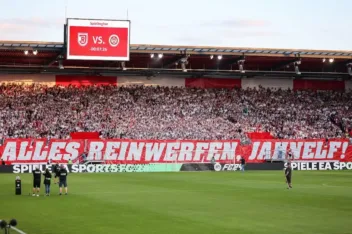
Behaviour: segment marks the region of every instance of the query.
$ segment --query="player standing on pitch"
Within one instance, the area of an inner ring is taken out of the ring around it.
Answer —
[[[287,182],[288,188],[286,189],[292,189],[291,178],[292,174],[292,170],[291,165],[290,163],[287,163],[287,166],[285,170],[286,184]]]
[[[33,175],[33,192],[32,196],[39,196],[41,180],[41,172],[37,166],[33,172],[32,171]],[[37,191],[37,195],[35,194]]]
[[[67,182],[67,177],[68,173],[66,169],[65,170],[64,166],[61,166],[61,167],[58,173],[59,179],[60,197],[62,194],[62,187],[66,188],[65,189],[65,195],[69,194],[68,193]]]
[[[60,169],[58,164],[56,163],[57,164],[53,164],[52,169],[52,173],[54,173],[54,184],[57,184],[57,179],[58,181],[57,177],[58,179],[58,174]]]

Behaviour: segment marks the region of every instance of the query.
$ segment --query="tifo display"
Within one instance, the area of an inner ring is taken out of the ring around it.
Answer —
[[[8,139],[0,149],[1,159],[5,160],[8,164],[21,163],[46,163],[50,160],[65,163],[71,160],[74,162],[79,162],[83,154],[86,161],[96,161],[111,164],[124,164],[167,163],[173,162],[182,163],[194,163],[209,162],[214,158],[217,162],[226,163],[233,163],[239,161],[241,156],[245,158],[249,163],[260,163],[266,161],[287,159],[288,155],[294,160],[307,161],[316,161],[331,160],[344,162],[347,161],[352,161],[352,147],[347,140],[332,140],[328,142],[324,140],[255,140],[250,144],[242,145],[239,140],[227,141],[163,141],[123,140],[116,139],[106,140],[51,140],[49,144],[44,140],[16,140]]]

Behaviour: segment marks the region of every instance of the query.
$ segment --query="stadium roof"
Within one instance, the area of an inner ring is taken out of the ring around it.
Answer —
[[[277,77],[300,77],[346,79],[350,78],[347,69],[347,65],[352,62],[352,51],[315,50],[291,49],[247,48],[223,47],[191,46],[153,45],[134,44],[130,45],[130,61],[125,63],[125,69],[121,69],[121,63],[109,61],[97,61],[65,60],[65,47],[63,43],[52,42],[16,41],[0,41],[0,73],[58,73],[63,74],[67,73],[88,74],[144,75],[169,74],[193,76],[248,77],[262,76]],[[180,61],[187,56],[187,73],[181,68]],[[245,59],[244,66],[245,73],[240,73],[238,63],[238,62]],[[300,75],[295,72],[294,65],[296,61],[300,61],[299,67]],[[159,60],[157,54],[163,54],[163,58]],[[39,51],[35,56],[31,51]],[[156,54],[155,58],[151,58],[150,54]],[[26,56],[23,51],[30,51]],[[216,57],[222,56],[221,61]],[[333,58],[333,62],[328,61]]]

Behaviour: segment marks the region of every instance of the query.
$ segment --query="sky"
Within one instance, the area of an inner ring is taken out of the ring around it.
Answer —
[[[297,0],[293,1],[283,0],[180,0],[173,1],[160,0],[42,0],[0,0],[0,40],[40,41],[63,42],[63,26],[66,18],[117,19],[131,19],[131,43],[138,44],[213,46],[307,49],[338,50],[352,50],[352,0],[344,0],[327,1],[321,0]]]

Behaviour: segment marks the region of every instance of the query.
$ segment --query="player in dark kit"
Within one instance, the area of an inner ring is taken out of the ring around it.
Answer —
[[[37,166],[33,172],[33,192],[32,196],[39,196],[41,180],[41,172]],[[35,194],[37,191],[37,195]]]
[[[292,171],[291,164],[289,163],[287,163],[287,166],[285,170],[286,184],[287,182],[288,188],[286,189],[292,189],[291,179],[292,175]]]
[[[52,171],[54,174],[54,184],[56,184],[58,179],[58,174],[60,169],[58,164],[54,164],[52,167]]]
[[[62,187],[66,188],[65,189],[65,195],[69,194],[68,193],[67,182],[67,177],[68,173],[66,169],[65,170],[64,166],[61,166],[61,167],[58,174],[59,178],[60,195],[61,197],[62,193]]]

